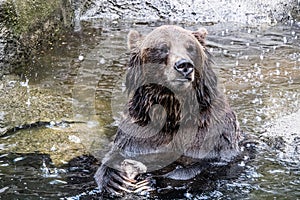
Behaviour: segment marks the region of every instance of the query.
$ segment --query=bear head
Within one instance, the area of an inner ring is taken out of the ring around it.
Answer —
[[[154,83],[163,85],[173,89],[192,87],[194,81],[196,76],[201,76],[203,69],[204,63],[207,59],[207,54],[205,51],[205,40],[207,33],[206,29],[202,28],[197,31],[190,31],[174,25],[165,25],[155,29],[147,35],[143,36],[136,31],[132,30],[128,35],[128,46],[132,55],[129,66],[131,68],[135,68],[134,77],[129,77],[135,86],[147,83]]]

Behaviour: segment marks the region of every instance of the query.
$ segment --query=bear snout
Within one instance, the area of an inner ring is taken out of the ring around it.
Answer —
[[[174,69],[182,75],[187,79],[191,81],[192,79],[192,74],[194,70],[194,64],[190,61],[186,59],[181,59],[176,62],[175,61],[174,68]]]

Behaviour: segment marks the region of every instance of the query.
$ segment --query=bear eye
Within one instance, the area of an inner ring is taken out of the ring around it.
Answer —
[[[196,46],[192,44],[188,44],[186,48],[188,54],[193,57],[198,55],[198,50]]]
[[[163,45],[156,46],[152,48],[148,48],[146,51],[146,57],[149,59],[147,59],[149,62],[162,64],[162,63],[166,62],[167,59],[169,54],[169,47],[165,44],[161,44]]]
[[[194,45],[190,44],[187,46],[187,51],[190,53],[192,53],[196,52],[196,49]]]

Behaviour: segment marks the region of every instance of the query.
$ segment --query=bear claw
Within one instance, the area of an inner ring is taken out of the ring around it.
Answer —
[[[136,194],[140,194],[148,192],[152,190],[151,186],[150,185],[150,181],[146,179],[138,182],[135,180],[133,180],[129,179],[120,173],[118,173],[112,172],[111,177],[112,178],[109,182],[105,188],[106,191],[117,196],[122,196],[122,192],[124,192]]]

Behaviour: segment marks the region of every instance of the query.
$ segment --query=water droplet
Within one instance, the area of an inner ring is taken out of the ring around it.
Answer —
[[[81,143],[81,142],[80,138],[74,135],[69,135],[68,139],[72,142],[77,143]]]
[[[285,43],[287,43],[287,38],[285,37],[283,37],[283,43],[287,44]]]
[[[260,75],[259,79],[260,77],[261,81],[264,77],[264,75]]]
[[[239,166],[244,167],[245,166],[245,162],[244,161],[240,161],[242,162],[239,164]]]
[[[256,116],[256,118],[255,118],[258,122],[262,121],[262,118],[260,116]]]
[[[259,98],[255,98],[254,101],[253,99],[251,103],[255,104],[259,102]]]
[[[263,60],[264,58],[264,56],[262,55],[260,55],[260,60]]]
[[[250,34],[251,33],[251,29],[249,28],[247,32]]]
[[[99,61],[100,64],[105,64],[106,62],[104,58],[101,58]]]
[[[233,69],[232,71],[233,75],[236,75],[236,69]]]
[[[280,63],[278,62],[276,62],[276,67],[280,67]]]
[[[50,150],[51,151],[56,151],[58,149],[54,146],[56,145],[53,145]]]
[[[290,77],[289,76],[288,84],[292,84],[293,83],[293,79]]]
[[[289,72],[288,71],[284,71],[284,74],[285,76],[289,74]]]
[[[260,75],[261,73],[261,68],[257,67],[257,75]]]
[[[30,97],[29,99],[28,97],[26,104],[28,107],[31,105]]]
[[[224,36],[225,34],[224,30],[223,32],[222,30],[221,35]]]
[[[20,85],[23,87],[28,87],[29,79],[28,80],[27,77],[25,82],[20,82]]]
[[[83,55],[79,55],[78,59],[79,61],[83,61],[84,60],[84,56]]]

